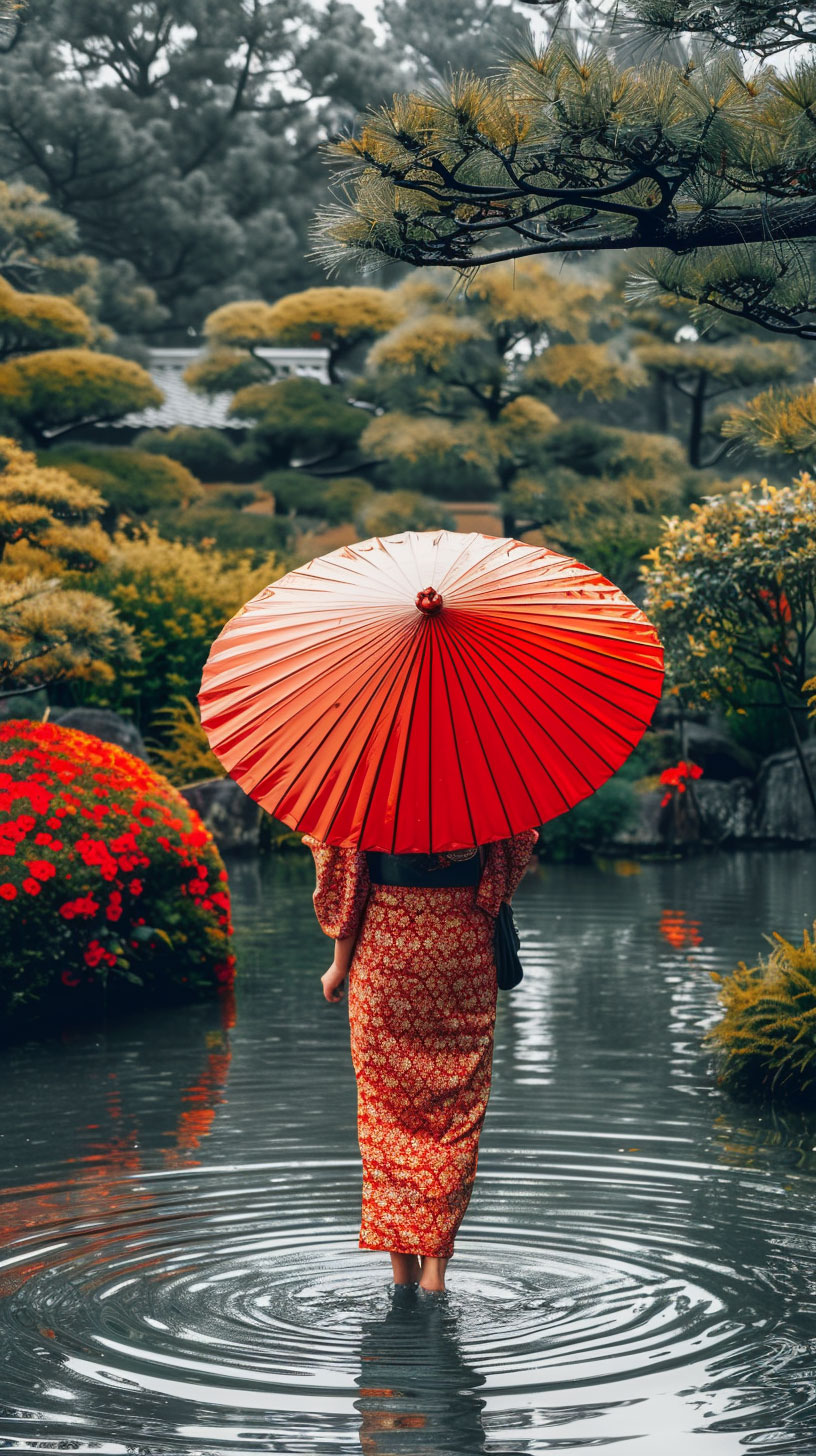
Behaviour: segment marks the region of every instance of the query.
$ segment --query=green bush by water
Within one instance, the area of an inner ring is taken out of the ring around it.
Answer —
[[[816,1105],[816,921],[813,936],[805,929],[802,945],[797,947],[775,932],[773,952],[749,968],[744,961],[725,979],[713,974],[720,983],[719,999],[726,1011],[722,1019],[706,1033],[705,1040],[719,1057],[718,1081],[730,1094],[746,1098],[769,1098],[811,1106]]]

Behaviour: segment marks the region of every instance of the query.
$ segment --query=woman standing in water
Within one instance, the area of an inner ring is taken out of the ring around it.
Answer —
[[[490,1090],[497,991],[493,946],[494,923],[502,901],[511,901],[539,835],[531,830],[483,847],[440,854],[388,854],[335,847],[306,835],[316,866],[315,912],[322,930],[336,941],[333,962],[322,978],[325,999],[339,1002],[348,976],[351,1049],[358,1094],[358,1134],[363,1166],[362,1219],[358,1246],[390,1253],[395,1283],[440,1292],[445,1289],[445,1269],[472,1192],[478,1160],[478,1144]]]

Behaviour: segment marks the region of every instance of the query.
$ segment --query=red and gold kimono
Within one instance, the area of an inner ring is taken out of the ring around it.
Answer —
[[[313,852],[316,868],[315,911],[323,932],[335,939],[357,935],[348,983],[351,1050],[358,1091],[358,1135],[364,1173],[359,1247],[448,1258],[471,1195],[477,1167],[478,1144],[490,1090],[497,988],[492,948],[494,921],[502,901],[510,900],[524,872],[538,836],[535,829],[489,845],[478,886],[418,888],[370,883],[365,853],[327,845],[307,835],[303,839]]]

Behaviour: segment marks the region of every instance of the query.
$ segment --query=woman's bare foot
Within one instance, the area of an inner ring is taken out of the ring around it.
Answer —
[[[406,1285],[419,1282],[420,1277],[420,1264],[418,1255],[392,1252],[390,1255],[395,1285]]]
[[[421,1289],[436,1292],[445,1292],[445,1271],[449,1258],[440,1258],[429,1256],[421,1256],[421,1274],[419,1285]]]

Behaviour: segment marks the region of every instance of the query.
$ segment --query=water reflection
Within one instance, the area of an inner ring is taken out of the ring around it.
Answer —
[[[493,1086],[475,1188],[442,1302],[391,1297],[387,1257],[356,1249],[361,1177],[346,1015],[319,996],[327,944],[312,919],[310,866],[296,859],[231,866],[241,970],[236,1001],[166,1012],[5,1052],[0,1211],[0,1449],[157,1456],[234,1456],[240,1450],[345,1456],[346,1452],[526,1455],[610,1445],[622,1456],[661,1448],[666,1456],[732,1456],[744,1449],[809,1456],[816,1448],[816,1242],[812,1213],[816,1181],[816,1118],[733,1104],[717,1089],[700,1038],[718,1011],[711,973],[754,958],[770,928],[797,940],[813,914],[811,856],[788,854],[618,868],[541,867],[518,893],[526,980],[499,1004]]]
[[[359,1399],[353,1402],[361,1414],[360,1445],[366,1456],[473,1456],[486,1449],[481,1415],[486,1402],[479,1392],[486,1378],[464,1359],[455,1308],[448,1296],[431,1296],[410,1286],[394,1291],[386,1315],[363,1322],[360,1350]]]

